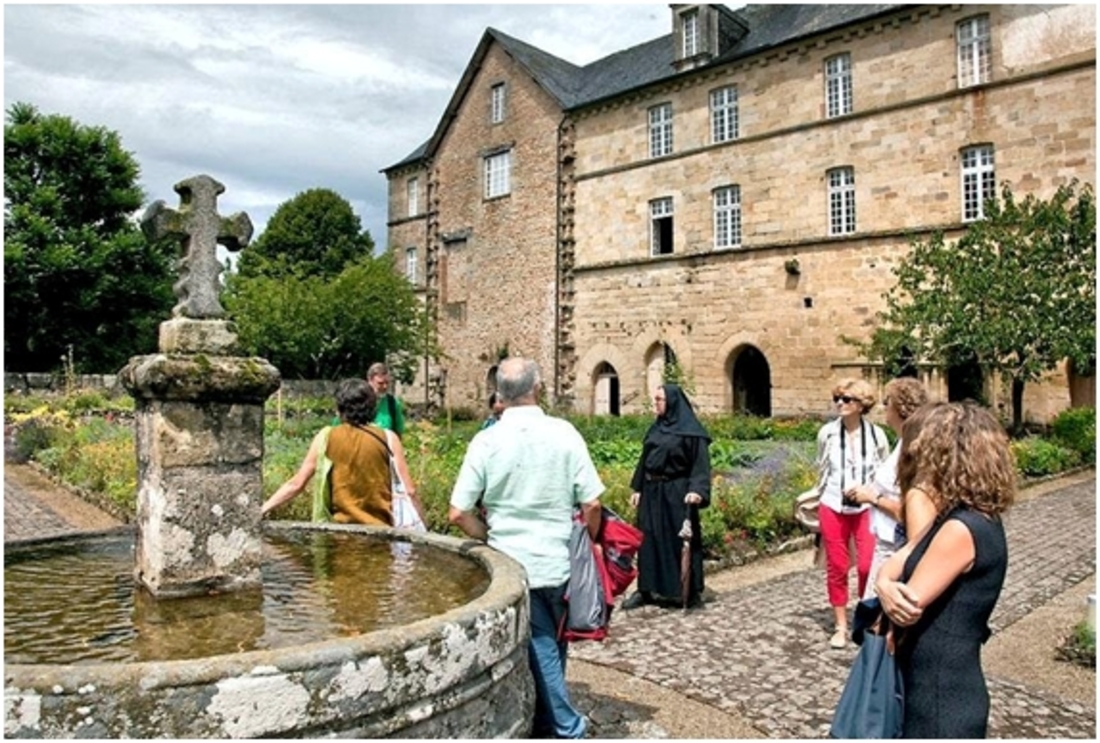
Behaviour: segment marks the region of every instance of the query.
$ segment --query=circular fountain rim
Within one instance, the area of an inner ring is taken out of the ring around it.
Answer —
[[[351,660],[389,648],[411,646],[437,632],[441,624],[471,622],[481,612],[501,605],[502,599],[510,606],[518,594],[527,592],[526,572],[517,561],[479,541],[431,533],[421,533],[393,528],[351,524],[328,524],[309,522],[274,521],[264,523],[265,532],[302,530],[359,533],[394,541],[426,544],[476,560],[489,573],[490,583],[483,593],[464,605],[401,626],[385,628],[358,635],[322,640],[289,647],[263,649],[191,659],[63,664],[4,664],[5,687],[38,687],[53,685],[72,688],[94,681],[102,682],[105,674],[122,681],[131,676],[148,688],[150,676],[156,677],[155,685],[213,681],[225,675],[227,668],[241,673],[258,666],[276,666],[285,671],[308,668],[329,657]],[[107,530],[66,534],[53,537],[13,541],[5,544],[5,554],[12,548],[20,550],[67,542],[91,541],[130,534],[136,530],[132,525]]]

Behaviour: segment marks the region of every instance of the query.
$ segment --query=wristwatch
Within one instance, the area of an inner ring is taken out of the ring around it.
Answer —
[[[872,504],[877,507],[881,498],[883,497],[883,493],[879,492],[874,497]]]

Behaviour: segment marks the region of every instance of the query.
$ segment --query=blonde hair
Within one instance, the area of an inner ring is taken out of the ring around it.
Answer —
[[[974,403],[937,403],[921,407],[904,422],[902,434],[902,444],[898,465],[898,483],[903,494],[915,486],[927,492],[939,513],[959,504],[990,515],[1003,513],[1013,504],[1016,488],[1015,462],[1005,430],[990,412]]]
[[[863,413],[867,413],[874,407],[877,402],[877,397],[870,383],[862,379],[847,378],[840,381],[833,389],[833,396],[845,395],[856,399],[861,405]]]
[[[884,398],[892,404],[902,420],[907,420],[919,408],[928,403],[928,393],[924,386],[919,380],[909,377],[895,378],[886,384],[884,391]]]

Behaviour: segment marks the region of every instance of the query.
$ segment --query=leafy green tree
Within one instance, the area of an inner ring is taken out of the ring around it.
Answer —
[[[228,277],[225,305],[236,323],[243,349],[270,360],[286,378],[329,379],[364,374],[371,362],[388,359],[398,380],[411,380],[416,360],[424,355],[426,318],[409,282],[395,271],[392,254],[372,257],[373,242],[346,200],[328,189],[312,189],[279,206],[257,243],[241,252],[238,273]]]
[[[373,252],[374,243],[368,231],[363,229],[359,218],[345,199],[331,189],[317,188],[303,192],[279,206],[254,244],[240,256],[239,269],[242,276],[283,275],[292,270],[303,275],[336,276],[350,263]]]
[[[173,246],[147,244],[132,218],[144,199],[137,183],[140,169],[132,154],[123,149],[118,134],[101,127],[84,126],[68,117],[42,114],[31,104],[16,103],[6,112],[4,152],[5,209],[4,216],[5,367],[11,371],[47,371],[57,368],[70,346],[77,370],[95,372],[115,371],[133,355],[156,349],[158,324],[169,317],[173,301],[172,284]]]
[[[887,309],[879,315],[880,326],[862,350],[869,357],[891,363],[903,356],[903,348],[921,358],[951,367],[975,359],[985,373],[997,372],[1010,381],[1014,430],[1021,430],[1024,386],[1069,357],[1078,368],[1092,368],[1095,363],[1096,242],[1094,193],[1088,184],[1079,190],[1077,181],[1060,187],[1048,201],[1029,195],[1019,202],[1005,184],[1000,198],[987,201],[985,219],[972,224],[953,245],[940,232],[912,243],[912,250],[895,270],[898,282],[885,296]]]

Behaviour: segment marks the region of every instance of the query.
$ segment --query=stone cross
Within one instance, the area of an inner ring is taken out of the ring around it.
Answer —
[[[177,238],[183,247],[183,255],[179,264],[179,279],[173,287],[179,303],[172,310],[173,316],[205,320],[224,318],[225,312],[219,301],[220,290],[219,277],[222,267],[216,257],[216,248],[219,243],[231,251],[237,251],[248,244],[254,227],[246,213],[239,212],[223,219],[217,212],[217,196],[225,191],[224,185],[207,175],[198,175],[177,183],[173,189],[180,195],[181,203],[179,211],[168,208],[162,200],[150,205],[141,220],[142,230],[149,241],[169,237]]]

